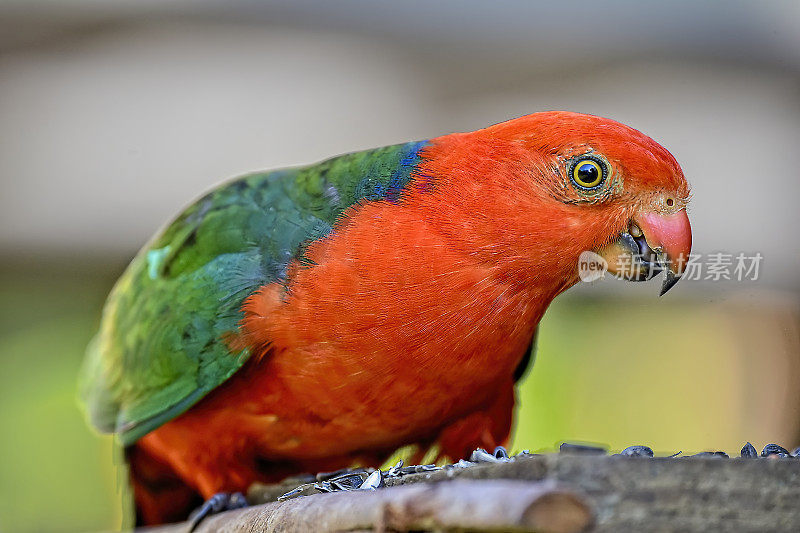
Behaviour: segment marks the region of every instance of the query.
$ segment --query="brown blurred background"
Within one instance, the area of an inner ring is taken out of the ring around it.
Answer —
[[[639,128],[672,150],[693,186],[692,221],[697,253],[763,254],[758,280],[685,280],[660,300],[657,282],[638,284],[604,281],[578,287],[556,300],[542,324],[537,364],[523,384],[514,449],[551,449],[562,440],[598,442],[617,448],[643,443],[665,453],[721,449],[735,454],[747,439],[759,448],[769,442],[800,445],[799,239],[800,166],[797,148],[800,137],[800,6],[797,2],[661,2],[393,1],[186,1],[0,0],[0,531],[73,531],[119,527],[123,506],[110,438],[97,436],[86,427],[75,400],[75,376],[108,289],[140,245],[180,207],[220,180],[253,170],[308,163],[343,152],[468,130],[540,110],[565,109],[607,116]]]

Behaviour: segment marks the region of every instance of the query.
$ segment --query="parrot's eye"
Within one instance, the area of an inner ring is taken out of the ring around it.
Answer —
[[[606,178],[607,171],[604,162],[598,158],[592,157],[584,157],[575,161],[572,166],[570,172],[570,177],[572,182],[578,189],[585,190],[594,190],[598,188],[602,185]]]

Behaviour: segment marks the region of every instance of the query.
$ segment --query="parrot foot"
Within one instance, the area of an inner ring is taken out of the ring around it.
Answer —
[[[245,496],[239,492],[234,493],[217,493],[207,500],[189,516],[190,526],[189,533],[192,533],[205,518],[211,515],[248,506]]]

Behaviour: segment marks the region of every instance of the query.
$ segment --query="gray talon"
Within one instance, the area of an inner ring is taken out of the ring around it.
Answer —
[[[214,495],[203,503],[200,507],[191,513],[189,517],[190,524],[189,533],[193,532],[206,517],[225,511],[242,508],[248,506],[245,496],[241,493],[219,493]]]

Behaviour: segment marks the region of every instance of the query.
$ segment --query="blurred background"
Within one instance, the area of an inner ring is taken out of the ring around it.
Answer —
[[[721,449],[736,454],[747,439],[759,448],[771,441],[790,447],[800,444],[800,278],[798,139],[800,135],[800,5],[796,2],[664,2],[563,0],[559,2],[496,1],[184,1],[0,0],[0,531],[69,531],[119,528],[124,503],[110,439],[89,431],[75,400],[75,380],[85,346],[96,327],[104,296],[133,254],[178,209],[221,180],[249,171],[313,162],[340,153],[477,128],[535,111],[565,109],[611,117],[643,131],[672,150],[694,188],[690,216],[701,264],[713,253],[763,255],[757,278],[723,280],[687,279],[659,300],[659,282],[631,284],[610,280],[581,285],[555,301],[542,323],[537,363],[522,385],[514,449],[548,450],[565,440],[601,443],[616,449],[643,443],[665,453]]]

